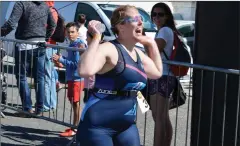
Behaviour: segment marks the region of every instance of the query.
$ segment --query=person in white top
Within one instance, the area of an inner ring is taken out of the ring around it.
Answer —
[[[87,46],[87,40],[86,42],[87,36],[87,28],[85,27],[86,19],[86,15],[84,14],[79,14],[78,17],[78,22],[80,27],[78,33],[79,31],[79,38],[84,41],[84,42]]]
[[[169,116],[169,97],[176,85],[176,79],[169,68],[169,65],[163,63],[163,76],[156,80],[149,80],[149,84],[150,104],[152,111],[152,115],[155,122],[154,139],[154,146],[170,146],[172,137],[172,127],[171,122]],[[153,6],[151,13],[151,18],[157,27],[158,28],[158,32],[155,37],[155,40],[158,46],[159,52],[160,50],[162,60],[167,60],[166,55],[167,55],[169,59],[173,49],[174,37],[174,32],[178,33],[175,25],[172,13],[170,9],[167,4],[163,3],[158,3]]]

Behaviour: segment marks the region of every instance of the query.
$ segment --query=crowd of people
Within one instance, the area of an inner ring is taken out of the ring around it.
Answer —
[[[143,20],[136,7],[128,5],[119,6],[112,14],[111,23],[113,32],[116,34],[116,39],[111,41],[103,41],[103,34],[98,30],[98,26],[101,22],[95,20],[91,20],[86,28],[85,24],[87,16],[83,14],[79,14],[78,22],[70,22],[66,24],[66,37],[70,41],[69,46],[81,49],[86,49],[84,52],[76,50],[67,50],[67,56],[63,56],[54,48],[45,48],[42,46],[23,44],[16,44],[15,53],[15,73],[22,103],[22,107],[24,111],[38,115],[43,113],[52,109],[56,109],[57,101],[56,89],[59,85],[57,74],[54,66],[64,66],[66,69],[66,79],[68,87],[67,96],[73,108],[73,124],[79,128],[77,129],[68,128],[59,135],[66,137],[76,135],[78,142],[83,146],[140,146],[140,140],[138,130],[136,124],[137,93],[146,87],[148,81],[149,83],[150,104],[152,112],[152,116],[155,122],[154,137],[154,146],[171,146],[172,128],[169,116],[169,97],[175,86],[175,77],[171,72],[168,65],[162,63],[162,59],[166,59],[165,55],[170,56],[174,46],[174,33],[178,33],[174,23],[172,12],[166,3],[158,3],[153,6],[151,13],[151,18],[153,22],[157,27],[158,31],[154,39],[146,36],[143,29]],[[19,2],[15,4],[11,15],[9,19],[1,28],[1,36],[5,36],[13,30],[18,23],[15,39],[37,42],[44,42],[50,44],[58,44],[51,37],[55,30],[58,23],[58,14],[54,6],[54,1],[40,2]],[[33,111],[32,103],[26,75],[31,65],[35,82],[36,98],[35,111]],[[82,90],[84,93],[84,98],[85,106],[82,111],[79,104]],[[135,47],[135,43],[140,43],[144,46],[145,52],[142,51]]]

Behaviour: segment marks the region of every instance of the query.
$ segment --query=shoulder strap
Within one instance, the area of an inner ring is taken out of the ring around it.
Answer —
[[[179,41],[178,35],[174,30],[173,32],[173,40],[174,38],[173,43],[173,47],[174,45],[176,50],[177,49],[179,44],[178,44],[180,40]],[[167,60],[170,60],[165,51],[164,50],[163,48],[163,53]]]
[[[164,50],[163,48],[163,53],[167,60],[170,60],[165,51]]]
[[[116,48],[118,53],[119,58],[118,56],[118,60],[117,64],[113,69],[103,75],[109,76],[107,75],[112,75],[112,73],[114,73],[114,77],[117,76],[121,75],[125,69],[125,60],[121,51],[119,42],[118,42],[114,40],[108,42],[112,43]],[[119,70],[117,70],[116,66],[117,68],[117,66],[122,64],[123,62],[123,69]]]
[[[110,42],[115,45],[115,46],[117,50],[119,55],[119,59],[124,62],[125,65],[125,60],[123,56],[123,54],[121,50],[122,49],[124,49],[120,43],[115,39],[116,40],[110,41]]]
[[[137,51],[135,50],[137,57],[137,63],[139,64],[141,61],[141,59]]]

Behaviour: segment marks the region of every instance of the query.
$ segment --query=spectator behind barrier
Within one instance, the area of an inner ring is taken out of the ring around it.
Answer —
[[[76,127],[77,126],[79,122],[81,109],[80,106],[80,99],[81,93],[84,87],[84,79],[80,77],[77,71],[77,66],[79,59],[80,61],[80,56],[79,51],[77,51],[67,50],[68,55],[67,57],[55,54],[53,56],[53,60],[62,63],[66,68],[66,76],[68,85],[67,96],[73,108],[73,123]],[[84,48],[86,48],[86,46],[82,40],[78,38],[79,34],[78,32],[79,28],[78,24],[74,22],[71,22],[66,25],[67,36],[70,41],[70,43],[69,47]],[[60,136],[67,137],[75,135],[76,131],[76,129],[69,128],[60,134]]]
[[[156,43],[152,38],[142,35],[143,27],[142,18],[135,6],[125,5],[117,8],[113,13],[111,20],[112,27],[117,36],[117,39],[112,41],[99,44],[102,35],[97,28],[101,22],[93,20],[88,23],[88,31],[92,34],[93,38],[86,51],[82,55],[78,67],[78,71],[81,76],[87,78],[95,75],[95,84],[93,89],[90,89],[89,99],[82,113],[81,118],[76,137],[81,146],[105,146],[120,145],[139,146],[140,144],[139,136],[135,121],[136,118],[137,92],[145,87],[147,78],[156,79],[162,75],[162,64],[160,55]],[[149,52],[150,57],[146,56],[143,52],[134,46],[138,42],[144,45]]]
[[[171,122],[169,116],[169,98],[176,85],[176,79],[170,70],[168,64],[163,64],[163,76],[156,80],[150,80],[149,83],[150,100],[150,104],[152,111],[152,115],[155,122],[154,139],[154,146],[170,146],[172,137],[172,127]],[[156,41],[158,48],[161,53],[161,57],[163,60],[167,60],[164,54],[165,53],[169,59],[173,49],[174,37],[174,32],[177,32],[174,21],[172,12],[171,11],[167,4],[163,3],[158,3],[153,6],[151,12],[151,18],[157,27],[158,31],[155,37],[155,41]]]
[[[87,36],[87,28],[85,27],[86,19],[86,15],[84,14],[79,14],[78,17],[78,22],[80,26],[78,33],[79,31],[79,38],[84,41],[84,42],[87,46],[87,40],[86,42]]]
[[[48,6],[44,2],[38,1],[30,2],[32,1],[17,1],[14,5],[12,12],[9,19],[1,28],[1,36],[5,36],[11,32],[17,25],[15,36],[16,39],[29,41],[36,42],[44,42],[50,38],[53,33],[56,26],[53,18]],[[35,84],[36,96],[35,113],[38,115],[42,113],[43,109],[43,105],[45,93],[44,90],[45,89],[44,84],[44,75],[45,73],[44,68],[44,64],[45,60],[46,50],[44,46],[39,46],[28,44],[21,44],[17,43],[15,47],[15,66],[14,71],[17,81],[17,85],[19,89],[22,105],[23,110],[30,113],[33,113],[32,106],[32,101],[30,95],[30,90],[27,82],[26,73],[29,73],[32,69]],[[24,114],[20,114],[20,116],[25,116]],[[31,70],[29,66],[33,67]],[[31,65],[31,63],[32,62],[35,64]],[[30,60],[33,59],[33,61]]]
[[[52,55],[56,52],[55,49],[51,48],[47,48],[46,51],[45,68],[45,91],[44,108],[45,113],[51,109],[56,109],[56,103],[57,105],[56,96],[56,80],[55,73],[56,71],[54,67],[54,63],[52,61]],[[58,18],[58,14],[54,8],[54,1],[45,1],[45,3],[49,6],[50,10],[51,13],[55,23],[57,25]],[[50,37],[47,43],[48,44],[56,44],[56,41],[55,41]]]

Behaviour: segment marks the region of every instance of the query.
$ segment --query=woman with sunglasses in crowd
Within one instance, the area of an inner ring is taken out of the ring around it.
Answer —
[[[150,99],[150,103],[152,111],[152,115],[155,122],[154,135],[154,146],[170,146],[172,137],[172,127],[171,122],[169,116],[169,97],[176,85],[176,80],[169,68],[169,65],[163,63],[163,73],[162,77],[156,80],[150,80],[149,85]],[[155,40],[157,44],[159,50],[161,54],[161,58],[166,61],[170,56],[172,52],[174,43],[174,33],[178,33],[175,25],[172,13],[168,5],[164,3],[158,3],[153,6],[151,13],[151,18],[153,22],[157,26],[158,32],[156,33]]]
[[[79,74],[83,77],[89,77],[95,75],[95,84],[90,93],[89,98],[82,113],[81,120],[78,128],[77,139],[80,143],[81,146],[140,146],[140,140],[135,121],[136,117],[137,91],[143,89],[146,84],[147,78],[156,79],[162,75],[162,62],[156,43],[153,38],[142,35],[143,27],[142,19],[137,9],[133,6],[125,5],[118,8],[113,12],[111,20],[112,30],[116,33],[117,37],[116,40],[99,44],[101,39],[101,35],[96,26],[101,22],[93,20],[89,22],[88,31],[93,35],[93,39],[89,45],[89,47],[82,55],[79,64]],[[136,42],[142,43],[147,48],[150,57],[146,56],[143,52],[135,47]]]

